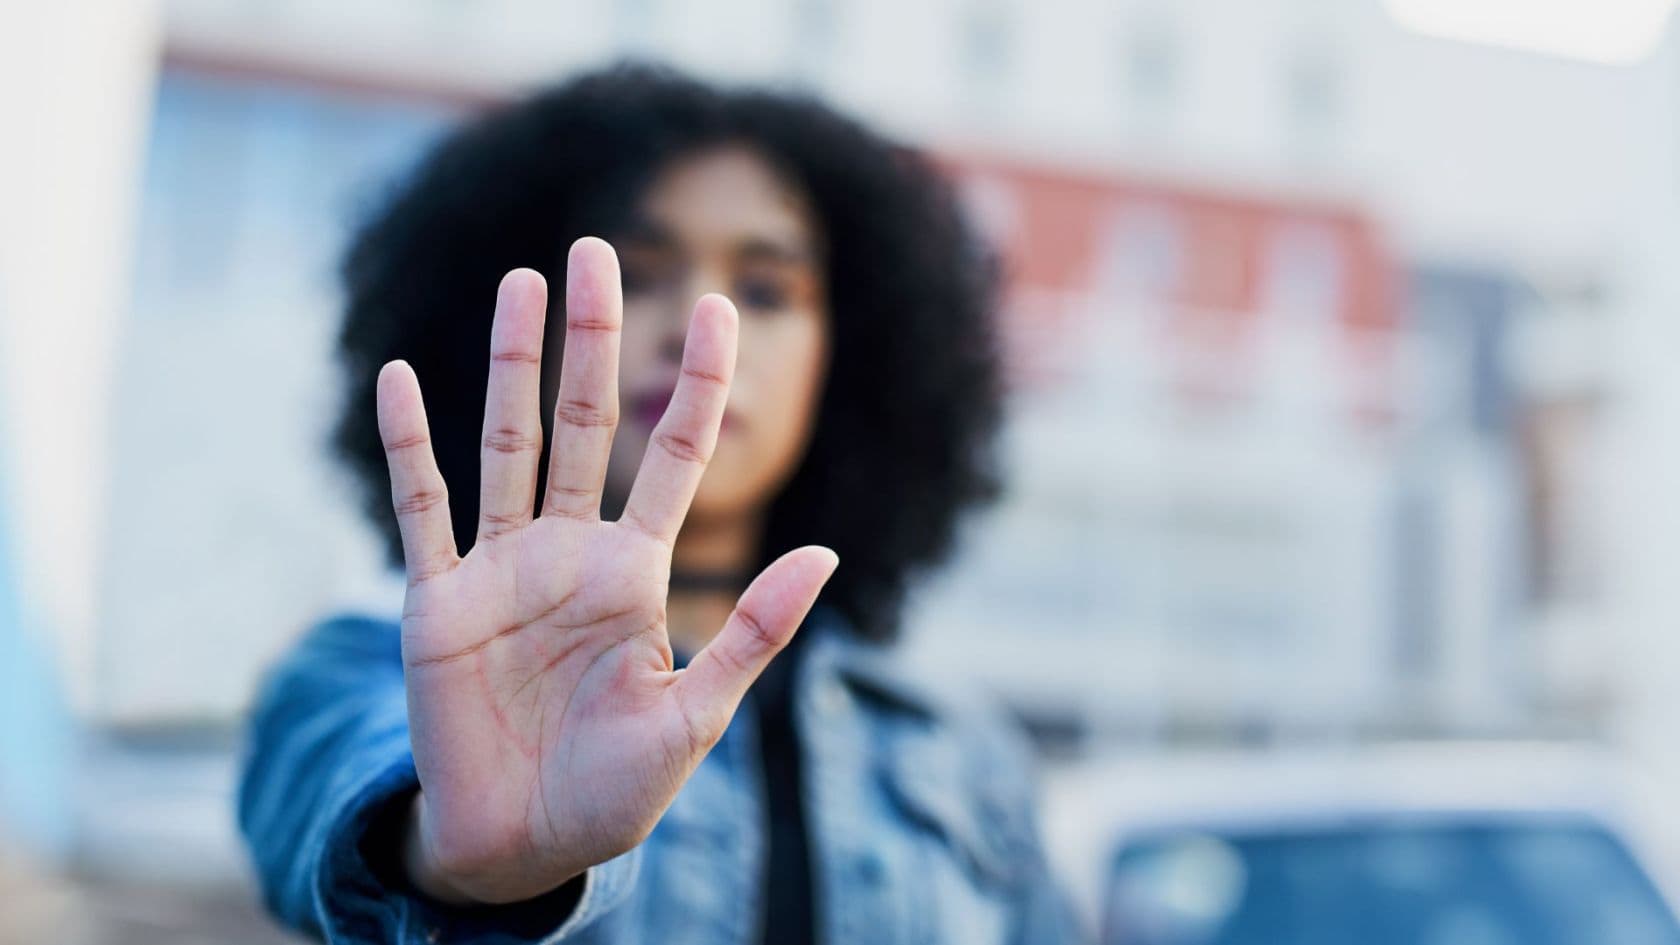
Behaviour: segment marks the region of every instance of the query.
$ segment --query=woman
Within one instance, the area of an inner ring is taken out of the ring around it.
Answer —
[[[1001,723],[894,671],[889,647],[908,580],[944,556],[960,514],[994,492],[990,453],[1000,397],[990,318],[994,282],[943,185],[922,161],[812,102],[768,94],[721,92],[661,71],[622,69],[583,78],[485,117],[447,139],[356,240],[345,267],[350,307],[341,342],[351,384],[337,439],[408,582],[402,612],[325,622],[274,671],[256,706],[239,812],[271,906],[285,921],[337,941],[634,942],[1042,942],[1067,938],[1067,916],[1039,854],[1027,757]],[[564,305],[549,305],[544,276],[565,256]]]

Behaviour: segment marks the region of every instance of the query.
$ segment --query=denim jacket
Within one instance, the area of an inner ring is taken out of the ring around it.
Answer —
[[[287,923],[335,942],[626,945],[756,945],[761,935],[767,819],[752,700],[748,700],[645,841],[634,850],[587,870],[575,905],[543,915],[541,904],[458,910],[436,904],[379,869],[364,843],[377,820],[418,787],[408,736],[398,624],[390,619],[342,616],[319,625],[271,673],[255,705],[240,784],[239,817],[269,908]],[[810,616],[792,699],[805,767],[804,795],[817,940],[832,945],[921,945],[927,943],[1035,945],[1076,940],[1074,921],[1046,866],[1034,822],[1034,790],[1030,761],[1006,725],[894,672],[886,649],[856,637],[834,611],[820,607]]]

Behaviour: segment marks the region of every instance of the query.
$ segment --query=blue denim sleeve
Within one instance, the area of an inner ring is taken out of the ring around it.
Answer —
[[[434,902],[389,876],[368,854],[363,843],[382,818],[419,787],[409,742],[398,625],[370,618],[340,618],[320,624],[271,671],[254,705],[239,787],[238,816],[269,909],[285,923],[336,944],[466,942],[475,945],[543,945],[571,941],[623,902],[635,880],[640,848],[589,870],[574,903],[546,898],[515,906],[457,910]]]

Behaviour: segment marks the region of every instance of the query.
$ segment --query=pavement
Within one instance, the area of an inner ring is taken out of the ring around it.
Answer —
[[[282,932],[265,914],[252,891],[235,886],[182,888],[178,886],[69,876],[15,862],[0,868],[0,945],[37,945],[49,942],[65,945],[296,945],[308,941]]]
[[[0,840],[0,945],[293,945],[307,941],[279,930],[263,909],[234,820],[234,789],[237,748],[232,737],[188,738],[91,738],[79,750],[70,849],[30,856]]]

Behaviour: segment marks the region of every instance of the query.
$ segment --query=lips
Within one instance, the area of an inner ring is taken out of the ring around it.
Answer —
[[[674,394],[674,387],[651,390],[629,397],[627,405],[627,418],[646,430],[651,431],[664,414]],[[737,424],[738,420],[734,410],[726,409],[720,429],[728,430]]]
[[[646,429],[651,430],[663,415],[674,393],[673,389],[649,392],[631,398],[629,416],[636,423]]]

